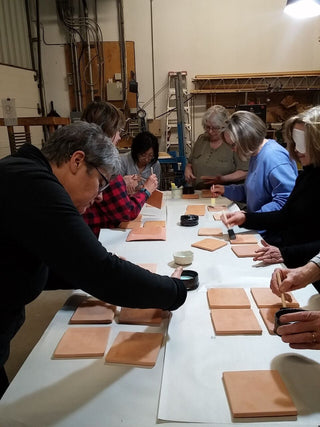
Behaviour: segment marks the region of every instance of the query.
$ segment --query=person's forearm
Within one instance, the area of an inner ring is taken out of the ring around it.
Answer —
[[[247,175],[247,171],[239,170],[237,170],[232,173],[224,175],[223,174],[220,178],[222,183],[233,182],[244,181]]]

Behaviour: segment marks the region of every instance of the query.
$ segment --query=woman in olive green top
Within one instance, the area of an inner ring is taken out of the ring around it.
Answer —
[[[248,168],[248,161],[242,161],[235,152],[232,152],[222,138],[221,133],[228,119],[228,113],[225,107],[218,105],[214,105],[207,110],[202,119],[202,123],[205,133],[200,135],[194,145],[192,151],[185,169],[185,178],[188,183],[194,184],[196,188],[209,188],[212,184],[223,183],[231,183],[243,181],[246,177]]]

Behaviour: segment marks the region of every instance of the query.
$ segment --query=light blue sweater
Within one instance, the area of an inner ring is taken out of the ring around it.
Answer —
[[[274,140],[268,140],[257,155],[250,158],[248,173],[244,184],[225,186],[224,196],[231,200],[246,203],[248,212],[263,212],[279,210],[286,202],[295,184],[297,173],[297,167],[295,162],[290,158],[287,150]]]

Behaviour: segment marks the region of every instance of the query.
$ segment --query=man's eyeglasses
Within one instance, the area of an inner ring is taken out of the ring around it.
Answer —
[[[102,179],[103,179],[102,183],[99,182],[99,187],[98,192],[99,194],[103,192],[109,185],[109,181],[101,172],[98,168],[99,167],[94,166],[97,171]]]

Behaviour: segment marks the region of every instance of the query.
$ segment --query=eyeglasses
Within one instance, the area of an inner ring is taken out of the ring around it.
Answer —
[[[143,154],[139,154],[138,157],[143,159],[152,160],[153,160],[154,156],[154,154],[150,154],[142,153]]]
[[[210,131],[220,131],[221,129],[221,127],[216,127],[207,125],[203,128],[205,128],[205,131],[209,132]]]
[[[102,193],[110,184],[108,179],[104,176],[98,168],[99,167],[94,166],[97,171],[99,174],[102,179],[103,177],[104,183],[100,183],[99,181],[99,185],[98,194]]]

